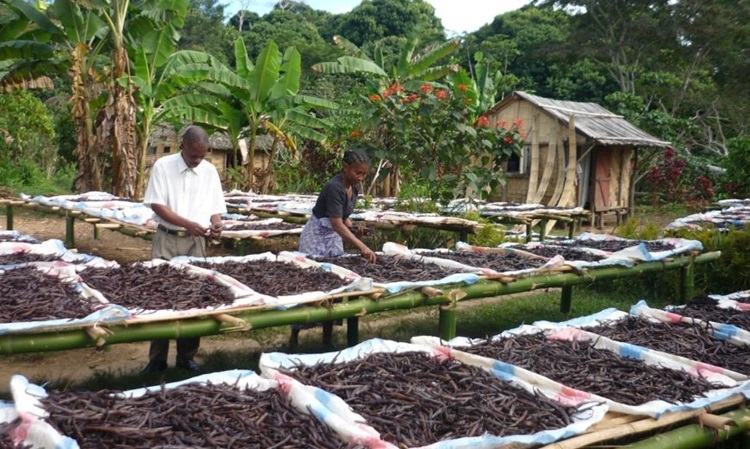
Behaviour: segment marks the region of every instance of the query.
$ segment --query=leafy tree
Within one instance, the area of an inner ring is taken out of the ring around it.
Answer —
[[[309,67],[318,62],[336,57],[341,53],[332,45],[324,41],[318,32],[317,28],[302,15],[287,10],[275,9],[253,24],[252,28],[243,34],[243,38],[251,58],[256,58],[272,39],[281,48],[295,47],[302,56],[303,67]]]
[[[389,36],[405,36],[414,35],[416,30],[418,36],[423,42],[432,43],[444,40],[444,30],[439,18],[434,15],[434,7],[422,0],[366,0],[343,17],[336,34],[344,36],[357,46],[361,46],[368,42],[373,42]]]
[[[514,76],[518,81],[515,88],[534,92],[543,96],[554,96],[554,90],[547,85],[548,81],[564,77],[567,70],[580,56],[566,49],[570,36],[570,17],[563,11],[526,7],[519,10],[509,12],[495,17],[492,23],[481,28],[475,33],[474,38],[468,42],[467,55],[476,50],[482,50],[486,59],[502,69],[503,73]],[[578,90],[571,86],[569,90]]]
[[[43,103],[28,91],[21,90],[10,93],[0,94],[0,172],[3,176],[4,183],[10,184],[31,185],[41,176],[50,178],[58,165],[57,148],[54,144],[55,133],[53,120]]]
[[[234,29],[224,23],[225,5],[215,0],[191,0],[184,21],[184,25],[180,31],[180,38],[177,46],[177,50],[187,50],[202,51],[212,55],[225,63],[229,62],[232,55],[231,43],[234,38],[233,33]]]
[[[750,193],[750,137],[745,136],[733,138],[729,142],[729,155],[727,161],[727,175],[728,181],[725,183],[724,190],[736,197],[747,197]]]
[[[453,85],[453,90],[424,83],[415,91],[410,91],[398,84],[394,84],[380,94],[372,94],[369,98],[370,106],[365,112],[364,117],[372,117],[363,126],[365,132],[361,141],[371,147],[371,151],[382,160],[390,161],[395,168],[412,166],[417,171],[421,182],[426,184],[433,200],[467,199],[488,198],[505,179],[501,174],[503,162],[523,144],[517,127],[493,124],[483,115],[477,116],[473,106],[480,104],[477,86],[460,83]],[[464,80],[471,81],[465,73],[455,81]],[[484,100],[490,103],[489,96]]]

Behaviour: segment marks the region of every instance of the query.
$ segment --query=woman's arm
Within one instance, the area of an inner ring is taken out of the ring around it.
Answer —
[[[341,236],[343,240],[349,243],[357,248],[362,256],[371,263],[376,263],[376,256],[374,252],[352,233],[352,232],[341,217],[328,217],[334,230]]]

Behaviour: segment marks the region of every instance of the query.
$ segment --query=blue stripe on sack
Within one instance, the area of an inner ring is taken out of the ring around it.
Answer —
[[[511,380],[516,377],[515,374],[515,366],[501,361],[493,361],[492,373],[504,380]]]
[[[714,327],[713,332],[714,336],[719,339],[726,340],[730,339],[734,337],[738,334],[739,328],[733,325],[727,324],[719,324]]]
[[[642,353],[648,349],[639,346],[625,343],[623,343],[619,350],[619,354],[625,357],[641,360],[642,358]]]
[[[326,407],[328,407],[334,396],[332,394],[325,391],[317,387],[314,396],[318,401]]]

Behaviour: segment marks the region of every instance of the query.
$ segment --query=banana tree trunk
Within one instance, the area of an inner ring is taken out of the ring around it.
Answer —
[[[263,178],[260,183],[261,184],[260,193],[264,194],[268,194],[273,188],[275,184],[275,179],[273,166],[274,162],[278,149],[279,140],[276,138],[274,138],[268,160],[266,165],[263,170]]]
[[[138,136],[137,154],[138,166],[136,177],[136,184],[133,198],[137,200],[141,200],[144,194],[146,162],[146,158],[151,130],[151,124],[149,120],[144,117],[141,126],[142,126],[141,131]]]
[[[257,138],[257,127],[251,120],[251,134],[249,139],[248,148],[248,161],[246,169],[246,177],[247,187],[248,191],[254,191],[254,181],[255,159],[255,151],[257,143],[256,136]]]
[[[113,68],[111,89],[104,111],[104,116],[101,124],[97,131],[97,145],[99,149],[105,151],[111,147],[112,155],[112,192],[116,195],[126,197],[134,197],[136,188],[136,143],[135,128],[136,108],[130,85],[124,88],[116,81],[127,73],[128,57],[125,48],[120,48],[113,51],[112,56]]]
[[[78,160],[78,174],[74,182],[74,189],[79,192],[96,191],[102,190],[102,172],[98,150],[94,143],[94,136],[89,94],[91,81],[87,71],[86,58],[88,51],[88,46],[84,43],[79,43],[72,51],[73,64],[71,69],[72,81],[71,93],[72,115],[76,130],[76,144],[75,153]]]

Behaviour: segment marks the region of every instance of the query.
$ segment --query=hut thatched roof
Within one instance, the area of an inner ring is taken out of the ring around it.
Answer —
[[[561,122],[566,125],[569,123],[569,116],[573,115],[577,132],[591,139],[601,145],[624,145],[658,147],[666,147],[671,144],[666,141],[662,141],[631,124],[621,116],[611,112],[596,103],[567,101],[551,99],[517,91],[494,106],[489,112],[494,113],[505,108],[512,103],[521,100],[530,102]]]

